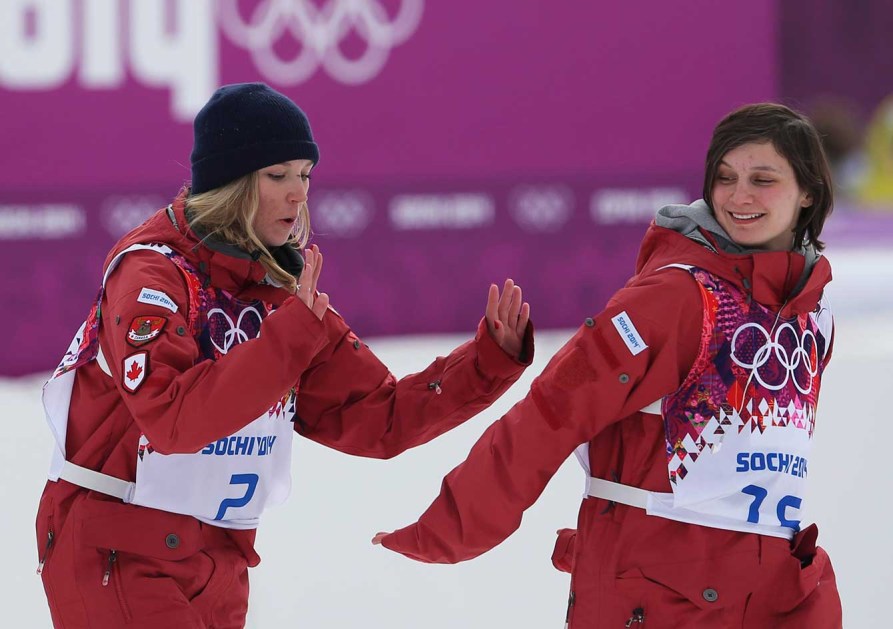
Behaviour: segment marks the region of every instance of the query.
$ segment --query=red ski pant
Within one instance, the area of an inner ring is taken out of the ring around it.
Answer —
[[[60,530],[54,531],[53,542],[47,552],[42,577],[51,612],[54,627],[67,629],[96,628],[228,629],[244,627],[249,589],[246,559],[222,529],[204,524],[190,517],[108,501],[87,499],[82,495],[75,501]],[[39,529],[53,525],[38,520],[38,539],[47,540]]]

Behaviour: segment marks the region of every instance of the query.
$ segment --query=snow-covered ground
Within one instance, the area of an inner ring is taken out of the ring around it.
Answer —
[[[569,459],[525,517],[520,530],[499,547],[472,562],[454,566],[421,565],[369,544],[374,533],[412,523],[437,493],[442,476],[460,462],[481,432],[526,393],[530,382],[571,331],[539,332],[537,359],[523,379],[489,410],[434,442],[387,462],[351,458],[300,439],[296,441],[293,494],[286,505],[270,511],[259,531],[258,546],[264,562],[253,571],[249,627],[273,627],[426,629],[515,627],[537,629],[563,627],[569,576],[554,570],[549,561],[556,528],[573,526],[583,486],[583,475],[575,461]],[[893,542],[886,536],[893,511],[888,447],[893,439],[893,423],[887,421],[881,402],[893,378],[893,251],[880,249],[829,251],[836,277],[828,292],[838,318],[834,358],[824,380],[813,456],[810,462],[810,495],[805,519],[820,523],[820,541],[834,559],[848,627],[889,625],[887,598],[893,578]],[[0,401],[7,433],[0,454],[0,502],[3,506],[0,537],[7,540],[6,568],[0,574],[3,626],[27,629],[51,626],[37,569],[33,521],[52,442],[38,401],[43,376],[0,382]],[[464,339],[459,336],[366,340],[397,375],[414,372]]]

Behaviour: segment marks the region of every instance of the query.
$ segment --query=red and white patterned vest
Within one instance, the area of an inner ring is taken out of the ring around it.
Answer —
[[[136,452],[136,482],[128,485],[125,502],[193,516],[208,523],[227,528],[256,528],[261,513],[266,507],[285,502],[291,487],[291,451],[296,392],[293,388],[269,410],[239,431],[208,445],[197,453],[161,455],[142,434]],[[247,303],[211,286],[207,276],[182,256],[163,244],[133,245],[118,254],[109,265],[95,304],[73,340],[61,363],[44,387],[43,399],[47,417],[56,442],[49,473],[50,480],[58,480],[66,463],[65,448],[69,407],[75,372],[80,367],[95,359],[109,373],[99,345],[100,306],[108,277],[128,251],[151,250],[167,257],[182,273],[188,288],[189,301],[185,315],[189,330],[200,350],[196,363],[206,360],[218,360],[234,346],[258,336],[262,320],[273,310],[271,306],[259,301]]]
[[[802,506],[824,361],[831,340],[832,318],[824,298],[812,313],[783,319],[732,284],[700,268],[686,267],[700,287],[704,308],[701,344],[697,360],[679,389],[663,399],[661,411],[665,427],[668,472],[673,492],[672,510],[682,510],[693,516],[698,524],[789,537],[800,528],[799,512]],[[666,515],[659,507],[653,510],[655,515]]]
[[[672,493],[649,492],[600,479],[587,480],[587,494],[644,508],[648,514],[703,526],[789,538],[800,528],[799,514],[803,501],[823,367],[830,344],[833,326],[831,313],[824,297],[813,312],[786,319],[759,303],[731,283],[695,266],[667,265],[688,271],[698,284],[704,307],[699,354],[679,389],[661,400],[659,411],[654,403],[641,412],[660,414],[665,427],[666,459]],[[588,443],[577,449],[577,457],[588,473]]]

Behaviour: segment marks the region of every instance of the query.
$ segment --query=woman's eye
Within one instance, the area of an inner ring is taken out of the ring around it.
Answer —
[[[766,185],[774,183],[774,181],[770,179],[755,179],[754,182],[760,185]]]
[[[734,178],[730,176],[726,175],[718,175],[716,180],[722,183],[727,183],[732,182]]]
[[[269,176],[272,180],[279,181],[283,179],[284,179],[284,174],[272,173],[268,173],[268,178]]]
[[[301,180],[304,182],[309,181],[311,178],[310,174],[301,173],[300,176]]]

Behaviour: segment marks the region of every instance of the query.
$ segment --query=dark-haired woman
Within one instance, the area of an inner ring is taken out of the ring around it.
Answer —
[[[782,105],[763,103],[737,109],[717,124],[707,155],[703,199],[690,205],[662,207],[642,242],[635,274],[598,315],[588,319],[533,383],[529,395],[486,431],[465,460],[445,478],[440,495],[415,524],[372,540],[419,561],[449,563],[470,559],[499,544],[520,525],[522,516],[572,451],[585,469],[586,487],[576,530],[562,529],[552,558],[556,567],[572,573],[567,622],[573,629],[768,629],[840,629],[841,607],[830,559],[816,544],[817,527],[800,525],[821,379],[831,354],[834,327],[822,292],[832,276],[819,235],[833,205],[828,165],[817,132],[806,118]]]

